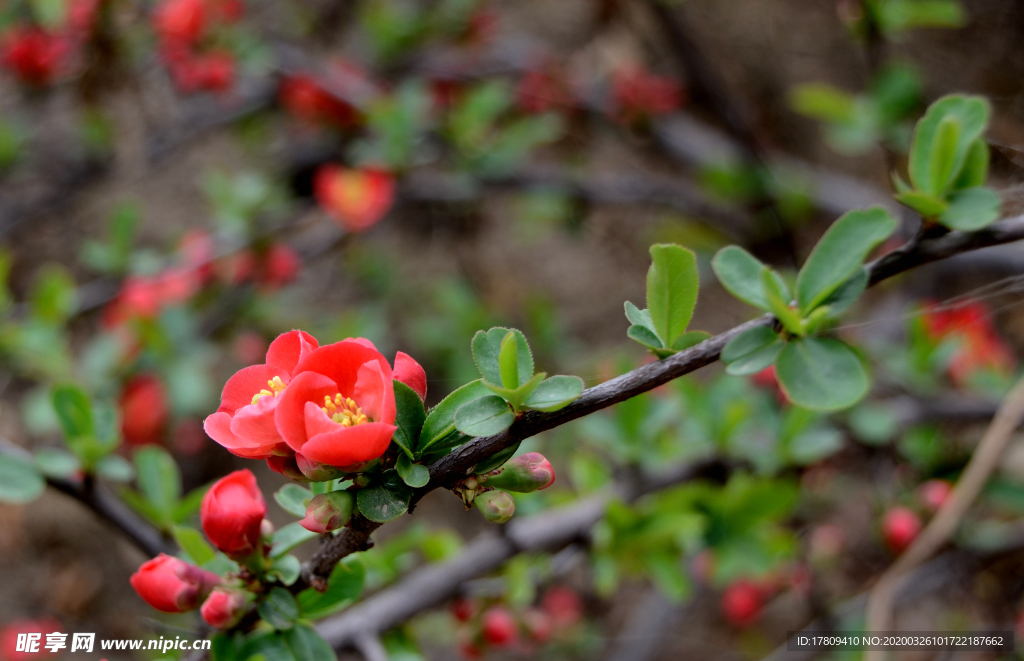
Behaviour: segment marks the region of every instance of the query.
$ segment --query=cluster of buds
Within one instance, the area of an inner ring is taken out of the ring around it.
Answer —
[[[22,85],[32,88],[39,88],[49,86],[70,69],[75,54],[91,33],[105,0],[71,0],[67,4],[66,18],[63,25],[49,28],[27,23],[10,24],[0,35],[0,65],[12,73]]]
[[[267,569],[267,556],[273,528],[265,517],[266,505],[252,472],[240,470],[226,476],[213,484],[203,499],[200,512],[202,528],[210,542],[219,550],[242,566],[240,574],[222,577],[179,559],[163,554],[143,564],[131,578],[131,585],[145,601],[158,610],[175,613],[189,611],[199,607],[204,620],[213,627],[227,629],[238,623],[257,596],[247,588],[253,585],[251,579],[260,577]]]
[[[623,123],[634,124],[648,120],[654,116],[675,111],[683,104],[683,90],[674,79],[653,74],[639,67],[619,69],[612,76],[612,102],[614,115]]]
[[[232,87],[235,77],[235,57],[231,52],[217,45],[216,28],[238,22],[244,10],[244,4],[239,0],[163,0],[155,9],[153,16],[153,26],[159,38],[161,55],[177,87],[184,92],[207,91],[224,91]]]
[[[968,386],[978,373],[990,372],[1005,376],[1012,371],[1015,361],[1012,350],[998,334],[992,322],[992,313],[981,301],[975,301],[968,304],[947,309],[936,304],[929,305],[921,319],[925,336],[934,343],[954,342],[956,346],[946,367],[951,381],[959,387]]]
[[[581,599],[575,591],[563,586],[556,586],[547,590],[537,605],[521,611],[513,610],[501,604],[487,605],[473,599],[461,598],[451,603],[450,612],[458,624],[457,636],[460,651],[466,659],[479,659],[489,650],[514,649],[524,652],[530,652],[556,638],[564,640],[576,634],[576,625],[583,620],[583,607]]]
[[[528,493],[544,489],[552,485],[555,480],[555,473],[549,461],[538,452],[529,452],[512,459],[499,468],[484,474],[472,475],[460,482],[453,491],[462,498],[467,508],[475,505],[488,520],[495,523],[504,523],[511,519],[515,511],[515,501],[509,492]]]

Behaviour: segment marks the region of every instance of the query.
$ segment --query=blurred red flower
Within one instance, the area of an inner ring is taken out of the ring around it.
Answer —
[[[59,73],[69,51],[69,43],[64,36],[47,32],[37,27],[25,26],[16,26],[7,30],[0,38],[0,64],[14,74],[21,83],[32,86],[44,86],[50,84]]]
[[[326,211],[345,229],[351,232],[357,232],[367,230],[379,221],[393,205],[395,194],[395,179],[385,171],[371,168],[355,169],[347,169],[331,163],[321,167],[316,173],[314,183],[314,194],[321,207]]]
[[[159,443],[161,439],[161,433],[167,421],[169,413],[166,392],[162,383],[155,375],[144,374],[131,378],[124,387],[120,400],[120,407],[122,419],[122,432],[125,442],[132,445]]]
[[[671,112],[679,108],[683,101],[683,90],[676,81],[668,77],[658,76],[638,67],[618,69],[612,76],[612,95],[614,114],[623,122],[630,123],[656,115]]]

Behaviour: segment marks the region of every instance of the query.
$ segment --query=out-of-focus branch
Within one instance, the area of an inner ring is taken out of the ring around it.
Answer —
[[[865,631],[869,633],[887,630],[891,621],[894,595],[909,572],[932,556],[948,541],[979,494],[1002,456],[1013,433],[1024,420],[1024,377],[1013,388],[1002,403],[949,497],[933,518],[907,549],[881,577],[869,594],[867,601]],[[869,649],[865,656],[866,661],[881,661],[885,655],[883,651]]]
[[[360,636],[369,633],[383,633],[425,610],[437,606],[458,595],[463,584],[470,580],[494,571],[518,553],[557,550],[586,537],[612,500],[619,499],[629,502],[646,494],[701,477],[722,481],[731,467],[717,460],[708,460],[643,478],[636,483],[622,482],[604,492],[581,500],[567,506],[549,510],[537,515],[514,520],[505,526],[502,535],[485,534],[473,541],[456,557],[443,563],[427,566],[412,573],[394,585],[366,599],[338,616],[321,622],[317,629],[334,648],[357,646]]]
[[[471,472],[474,466],[497,452],[525,439],[648,391],[718,360],[721,351],[730,340],[746,330],[776,323],[772,315],[765,315],[711,338],[693,347],[665,359],[649,363],[583,392],[580,398],[561,410],[549,413],[527,412],[502,433],[472,440],[430,466],[430,483],[414,492],[414,502],[433,489],[450,486]],[[968,250],[1024,239],[1024,216],[1018,216],[995,224],[984,230],[972,233],[954,232],[935,238],[916,240],[867,266],[872,285],[917,266]],[[351,553],[368,548],[370,535],[381,525],[356,514],[345,529],[322,546],[303,567],[301,578],[292,589],[299,590],[311,584],[323,586],[337,562]]]

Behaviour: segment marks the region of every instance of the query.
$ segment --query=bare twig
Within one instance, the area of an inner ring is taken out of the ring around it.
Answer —
[[[936,553],[947,541],[959,526],[964,516],[979,494],[998,463],[1013,433],[1024,420],[1024,378],[1022,378],[1005,398],[948,499],[933,518],[907,549],[881,577],[870,592],[867,603],[865,628],[867,633],[888,630],[891,621],[893,597],[908,573]],[[884,651],[870,650],[865,655],[866,661],[882,661]]]

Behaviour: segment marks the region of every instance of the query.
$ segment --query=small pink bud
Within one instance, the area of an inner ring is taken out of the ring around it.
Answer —
[[[746,627],[750,625],[759,617],[763,603],[763,594],[761,589],[751,581],[739,580],[728,586],[722,595],[721,604],[722,614],[729,623],[738,627]]]
[[[922,503],[931,511],[938,511],[943,505],[949,497],[952,492],[952,486],[949,482],[939,479],[931,479],[922,484],[917,490],[917,494]]]
[[[901,553],[909,546],[921,531],[922,525],[918,515],[906,507],[897,507],[888,511],[885,515],[882,522],[882,535],[887,546],[895,553]]]
[[[235,588],[219,587],[213,590],[200,609],[201,614],[205,622],[215,628],[226,630],[236,625],[246,613],[249,605],[254,600],[254,595],[247,591]]]
[[[497,487],[515,492],[527,493],[548,488],[555,480],[555,473],[550,463],[542,454],[535,452],[530,452],[511,459],[498,470],[497,474],[485,477],[487,486]]]
[[[298,523],[311,532],[320,533],[326,533],[343,527],[350,519],[354,505],[353,495],[347,491],[340,490],[314,496],[307,507],[305,517]]]
[[[500,606],[491,608],[483,614],[482,624],[482,631],[484,639],[491,645],[498,647],[503,647],[513,642],[517,637],[518,632],[515,620],[511,612],[505,608]]]
[[[486,519],[494,523],[504,523],[511,519],[515,511],[515,502],[512,496],[507,492],[499,490],[493,490],[477,495],[473,501],[477,508],[482,512]]]

